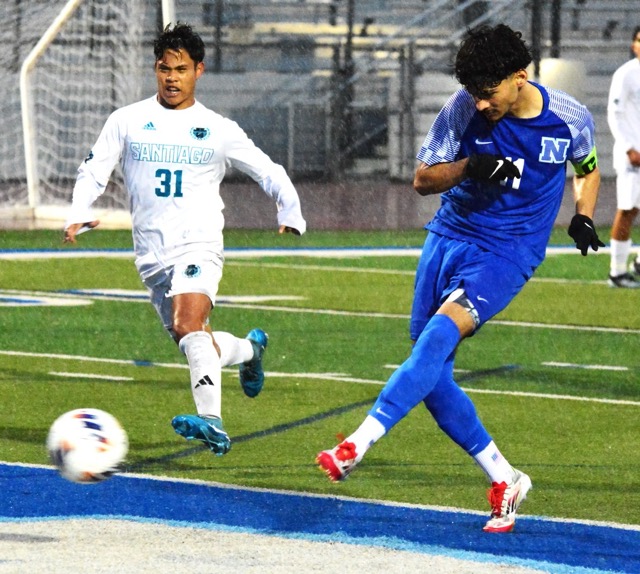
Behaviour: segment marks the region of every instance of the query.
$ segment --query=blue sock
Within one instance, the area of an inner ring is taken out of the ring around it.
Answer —
[[[473,456],[482,451],[492,440],[479,418],[474,404],[464,391],[453,381],[453,356],[444,366],[440,379],[430,394],[425,398],[424,403],[439,426],[449,437],[469,454]]]
[[[460,334],[455,322],[445,315],[437,314],[430,319],[414,346],[410,356],[391,376],[369,413],[383,425],[387,432],[413,408],[427,397],[440,378],[442,369],[448,357],[453,354],[460,339]]]

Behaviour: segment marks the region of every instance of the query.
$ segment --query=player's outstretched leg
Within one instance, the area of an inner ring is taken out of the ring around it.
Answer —
[[[186,415],[179,415],[174,417],[171,423],[176,433],[182,436],[188,440],[198,440],[205,444],[210,450],[218,456],[226,454],[231,449],[231,441],[223,426],[222,419],[214,416]]]
[[[330,450],[321,451],[316,457],[316,461],[319,466],[327,475],[331,481],[339,481],[345,479],[353,470],[363,457],[356,452],[356,447],[354,443],[345,440]]]
[[[528,491],[532,488],[532,483],[528,475],[514,468],[514,473],[513,478],[508,484],[504,482],[498,483],[494,482],[488,492],[488,499],[492,508],[491,517],[482,530],[486,532],[492,532],[499,533],[512,531],[515,523],[516,513],[521,504],[525,499]]]
[[[252,359],[239,365],[239,377],[241,385],[245,395],[252,398],[258,395],[262,390],[264,383],[264,373],[262,365],[262,359],[268,343],[268,335],[262,329],[256,328],[247,333],[246,339],[250,341],[253,348],[254,354]]]

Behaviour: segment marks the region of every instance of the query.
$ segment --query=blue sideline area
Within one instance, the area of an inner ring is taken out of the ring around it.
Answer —
[[[487,516],[476,513],[448,511],[343,498],[231,487],[212,483],[201,483],[121,475],[99,484],[86,486],[73,484],[61,478],[51,468],[0,463],[0,521],[25,521],[87,517],[159,522],[177,526],[256,533],[311,540],[340,542],[384,547],[482,562],[518,565],[558,574],[586,574],[606,572],[640,573],[640,529],[636,530],[524,516],[518,519],[515,531],[507,535],[485,534],[481,529]]]

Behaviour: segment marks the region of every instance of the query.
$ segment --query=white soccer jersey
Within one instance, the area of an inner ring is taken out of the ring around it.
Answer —
[[[283,167],[275,163],[251,141],[238,124],[210,110],[198,102],[186,109],[174,110],[165,108],[153,97],[114,111],[107,120],[99,137],[89,155],[81,165],[73,192],[72,209],[66,224],[92,221],[91,205],[104,191],[115,166],[120,160],[129,197],[136,265],[143,279],[170,264],[184,253],[193,250],[222,252],[223,211],[224,206],[219,191],[227,166],[232,166],[252,177],[277,204],[279,225],[287,225],[304,233],[306,225],[301,213],[298,195]]]
[[[640,60],[635,58],[619,67],[613,75],[608,100],[608,123],[615,140],[613,151],[613,159],[615,171],[625,171],[629,165],[627,150],[634,149],[640,151]]]

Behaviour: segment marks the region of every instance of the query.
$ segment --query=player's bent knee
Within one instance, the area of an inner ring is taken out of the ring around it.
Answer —
[[[480,325],[480,319],[478,311],[467,295],[463,288],[458,288],[451,293],[441,308],[441,310],[446,311],[446,305],[452,303],[456,304],[465,314],[454,313],[458,316],[453,320],[455,320],[461,330],[461,335],[466,336],[475,331]],[[445,314],[450,314],[450,311]]]
[[[191,333],[201,331],[206,331],[205,326],[200,323],[196,322],[175,322],[170,331],[174,339],[178,342],[187,335]]]

